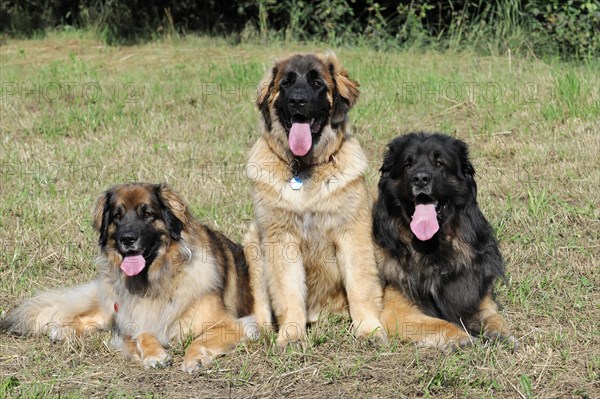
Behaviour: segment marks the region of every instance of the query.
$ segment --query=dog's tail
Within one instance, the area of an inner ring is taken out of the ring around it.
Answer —
[[[53,342],[74,334],[82,336],[95,330],[105,328],[110,322],[112,314],[106,305],[102,305],[101,284],[99,279],[89,283],[61,290],[48,291],[32,298],[26,299],[18,306],[7,314],[0,322],[0,332],[21,336],[42,335],[49,335]]]

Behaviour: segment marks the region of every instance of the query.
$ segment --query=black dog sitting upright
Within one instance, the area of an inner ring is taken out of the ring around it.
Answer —
[[[468,333],[476,335],[482,333],[489,338],[501,338],[516,344],[506,323],[497,312],[497,306],[492,296],[493,284],[496,278],[504,276],[504,263],[490,225],[476,204],[477,189],[474,169],[469,160],[467,146],[464,142],[442,134],[411,133],[397,138],[390,143],[381,170],[378,199],[373,210],[373,231],[377,249],[378,268],[385,288],[382,322],[390,334],[396,334],[425,346],[436,346],[444,349],[468,344],[473,340]]]

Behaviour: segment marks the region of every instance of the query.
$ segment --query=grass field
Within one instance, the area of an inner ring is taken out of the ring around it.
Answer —
[[[348,321],[331,315],[310,331],[311,344],[304,352],[277,353],[269,339],[240,346],[232,355],[219,359],[213,368],[191,376],[172,368],[147,371],[120,356],[110,345],[110,333],[52,346],[47,339],[0,337],[0,397],[174,397],[277,397],[588,398],[600,397],[600,65],[579,65],[510,57],[481,57],[471,53],[387,53],[361,49],[335,49],[352,76],[361,82],[362,96],[350,115],[354,132],[370,159],[369,185],[374,189],[385,144],[395,136],[413,130],[437,130],[468,141],[479,181],[479,203],[496,230],[507,265],[508,281],[497,285],[498,301],[522,348],[514,353],[500,345],[476,346],[450,355],[393,341],[390,347],[378,348],[352,338]],[[108,47],[82,34],[54,35],[35,41],[6,41],[0,48],[1,116],[0,185],[0,314],[37,291],[89,281],[95,273],[96,238],[91,227],[91,202],[112,183],[131,181],[167,182],[188,200],[195,216],[239,241],[252,214],[250,181],[244,175],[245,155],[259,134],[259,114],[253,103],[256,84],[275,58],[294,52],[324,50],[325,46],[289,44],[231,46],[224,41],[199,38],[159,42],[133,47]],[[173,348],[175,364],[182,360],[182,345]]]

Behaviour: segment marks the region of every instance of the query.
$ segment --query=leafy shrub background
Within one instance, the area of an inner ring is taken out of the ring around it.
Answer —
[[[309,1],[273,0],[196,1],[190,0],[130,0],[126,1],[106,0],[0,0],[0,31],[11,36],[28,37],[42,34],[46,30],[67,26],[95,30],[108,44],[129,44],[167,35],[181,35],[196,33],[227,36],[235,40],[262,40],[278,38],[288,40],[325,41],[335,45],[366,44],[380,48],[395,48],[429,46],[447,47],[468,46],[484,52],[532,52],[538,55],[559,55],[564,58],[580,58],[599,57],[600,50],[600,5],[598,0],[496,0],[414,1],[334,0]]]

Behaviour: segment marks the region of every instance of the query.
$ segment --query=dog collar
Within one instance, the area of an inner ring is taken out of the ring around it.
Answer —
[[[306,164],[301,164],[297,158],[292,158],[288,165],[289,170],[292,172],[293,176],[298,176],[299,173],[303,171],[317,166],[324,165],[331,163],[336,166],[335,154],[331,154],[327,161],[318,163],[305,165]]]

